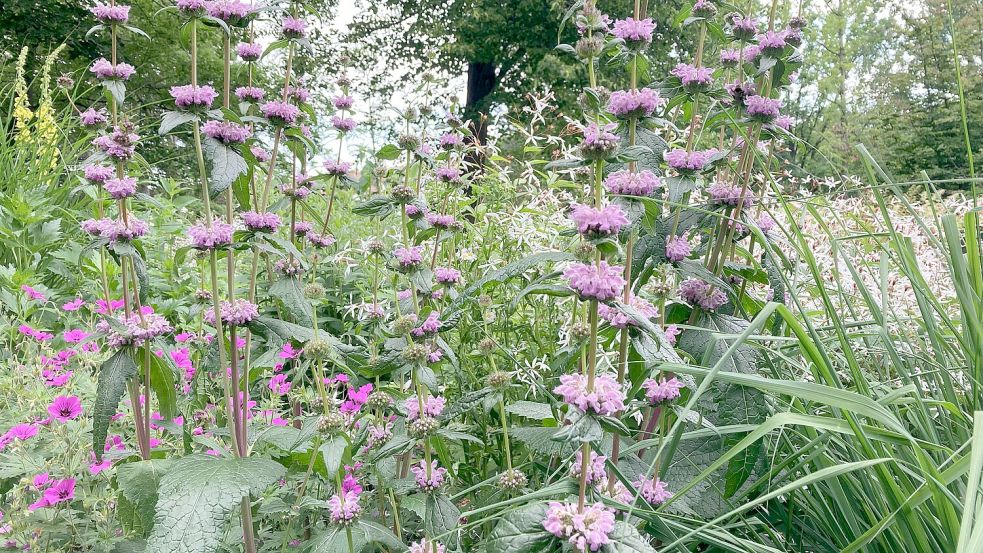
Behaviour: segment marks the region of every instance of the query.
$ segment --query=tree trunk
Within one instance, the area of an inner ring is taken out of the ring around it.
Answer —
[[[488,120],[486,99],[497,85],[496,67],[494,63],[486,62],[468,62],[468,70],[467,93],[464,115],[470,123],[474,134],[472,140],[474,145],[479,147],[469,150],[465,157],[465,161],[470,168],[469,170],[476,173],[480,172],[484,162],[484,157],[480,148],[486,144],[488,130],[487,125]],[[465,187],[465,193],[469,196],[473,195],[470,183]]]
[[[467,94],[465,108],[465,115],[472,123],[474,134],[474,139],[478,145],[484,145],[487,138],[487,106],[485,100],[497,85],[496,67],[494,63],[484,62],[469,62],[468,69]]]

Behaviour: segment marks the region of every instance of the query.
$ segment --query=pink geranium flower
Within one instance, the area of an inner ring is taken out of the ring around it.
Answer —
[[[71,312],[79,310],[86,302],[82,298],[78,297],[74,300],[66,303],[61,306],[62,310]]]
[[[48,408],[48,413],[55,419],[64,422],[77,418],[82,412],[81,400],[76,396],[67,396],[63,395],[55,398]]]

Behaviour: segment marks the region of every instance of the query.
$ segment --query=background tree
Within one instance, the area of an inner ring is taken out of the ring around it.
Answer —
[[[360,9],[344,39],[345,43],[358,46],[352,53],[367,79],[365,85],[385,95],[406,91],[406,77],[428,72],[451,78],[459,77],[466,82],[465,114],[475,125],[483,141],[487,129],[481,119],[497,106],[512,107],[525,104],[527,93],[549,91],[556,93],[560,111],[567,112],[576,108],[577,98],[572,91],[580,89],[587,80],[581,65],[554,48],[560,42],[572,42],[577,33],[572,20],[563,21],[572,3],[554,0],[384,0],[372,2],[359,2]],[[659,25],[657,37],[653,41],[651,58],[656,61],[650,71],[653,76],[661,75],[673,66],[680,53],[686,51],[694,41],[668,25],[685,2],[679,0],[650,4],[649,14]],[[620,17],[631,12],[631,1],[619,0],[601,4],[602,11]]]

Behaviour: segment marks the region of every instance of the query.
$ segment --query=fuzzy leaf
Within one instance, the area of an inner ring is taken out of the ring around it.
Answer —
[[[376,154],[376,158],[383,160],[394,160],[400,157],[401,151],[398,146],[391,144],[385,144]]]
[[[275,281],[269,289],[269,294],[282,302],[285,309],[296,319],[299,324],[308,326],[312,324],[313,310],[311,303],[305,296],[299,278],[285,277]]]
[[[444,495],[429,494],[426,499],[425,520],[425,526],[429,535],[434,536],[444,534],[452,531],[458,527],[460,512],[456,506]]]
[[[138,368],[134,361],[125,350],[120,350],[102,364],[98,377],[96,399],[93,408],[93,450],[97,458],[101,460],[101,455],[104,449],[107,432],[112,417],[116,414],[120,398],[125,394],[127,380],[137,374]]]
[[[656,551],[648,541],[641,535],[635,527],[621,520],[615,522],[615,527],[610,536],[612,542],[602,547],[601,551],[608,553],[656,553]]]
[[[147,553],[204,553],[218,550],[221,544],[224,529],[232,512],[247,495],[260,492],[284,476],[286,471],[283,466],[269,459],[255,457],[219,459],[203,455],[193,455],[178,460],[161,479],[153,531],[148,540]]]
[[[158,486],[161,479],[168,469],[173,465],[174,461],[163,459],[152,459],[143,461],[122,464],[117,468],[116,479],[120,494],[118,498],[120,520],[128,531],[136,533],[145,537],[152,530],[158,495]]]
[[[338,473],[348,447],[348,443],[344,436],[335,436],[328,442],[321,445],[319,449],[325,464],[327,474],[332,478]]]
[[[204,152],[211,161],[212,167],[210,178],[211,182],[209,193],[213,197],[224,191],[242,174],[248,172],[248,166],[244,158],[238,150],[212,138],[205,138],[204,143]]]
[[[168,111],[163,114],[158,134],[162,136],[168,133],[175,128],[185,123],[196,120],[199,117],[194,113],[186,111]]]
[[[158,408],[163,419],[170,422],[177,415],[176,400],[175,377],[174,371],[171,367],[169,361],[152,353],[150,356],[151,385],[159,404]],[[164,356],[169,355],[165,351]]]
[[[506,406],[506,411],[513,414],[535,420],[542,420],[555,418],[550,405],[545,403],[541,403],[521,400],[511,403]]]
[[[542,455],[552,456],[572,452],[573,447],[571,442],[558,441],[552,440],[557,432],[557,428],[543,427],[511,427],[509,430],[509,435],[516,440],[522,443],[531,450]]]
[[[364,216],[385,218],[396,209],[396,204],[390,197],[382,195],[376,195],[369,199],[356,205],[352,209],[353,214]]]
[[[105,88],[118,105],[124,104],[126,92],[126,86],[123,81],[116,79],[109,79],[102,81]]]
[[[381,544],[394,551],[401,551],[405,549],[405,545],[390,530],[375,522],[362,519],[351,527],[352,546],[355,553],[359,553],[372,544]],[[308,553],[332,553],[348,551],[348,540],[345,528],[339,526],[335,526],[320,534],[313,539]]]
[[[446,322],[453,320],[466,303],[474,298],[486,285],[503,282],[520,275],[538,265],[551,262],[560,262],[572,260],[574,256],[568,252],[550,251],[536,253],[511,263],[497,270],[490,272],[467,288],[456,298],[450,304],[443,312],[441,320]]]
[[[733,507],[727,499],[742,490],[753,476],[763,469],[766,459],[760,441],[729,461],[727,465],[712,474],[670,505],[669,509],[678,513],[696,514],[702,517],[713,518]],[[770,415],[764,393],[753,388],[716,380],[698,401],[695,410],[700,413],[706,426],[753,425],[762,423]],[[702,315],[695,325],[701,328],[685,330],[680,336],[677,343],[679,347],[707,366],[713,366],[729,347],[729,341],[717,338],[716,334],[737,335],[747,328],[747,321],[724,314],[712,313]],[[671,489],[677,489],[687,484],[746,435],[737,433],[697,440],[682,440],[673,455],[672,462],[666,478]],[[722,365],[721,371],[757,374],[758,352],[749,345],[741,345],[730,359]]]
[[[543,503],[533,503],[511,512],[501,518],[490,535],[484,549],[485,553],[527,553],[552,551],[558,549],[557,544],[551,543],[555,537],[545,530],[542,523],[547,511],[547,505]]]

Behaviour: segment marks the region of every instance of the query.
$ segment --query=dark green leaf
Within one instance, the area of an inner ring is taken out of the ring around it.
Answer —
[[[198,119],[198,116],[194,113],[186,111],[168,111],[163,114],[160,126],[158,132],[159,135],[165,135],[175,128],[185,123],[193,121]]]
[[[162,477],[175,461],[162,459],[149,460],[122,464],[117,467],[116,479],[120,494],[118,498],[118,515],[126,530],[145,537],[152,530],[158,495],[158,486]]]
[[[225,527],[234,509],[238,508],[243,497],[261,492],[284,476],[286,472],[283,466],[269,459],[257,457],[233,458],[217,458],[204,455],[194,455],[177,460],[161,479],[153,532],[148,539],[147,553],[184,553],[217,551],[221,545]]]
[[[555,537],[545,530],[542,524],[548,507],[545,503],[533,503],[511,512],[501,518],[489,536],[484,549],[485,553],[540,553],[558,549],[557,544],[553,543]]]
[[[125,394],[128,379],[136,375],[138,371],[138,367],[126,351],[120,350],[102,364],[99,370],[96,397],[93,409],[93,450],[98,460],[102,457],[108,428],[112,417],[116,414],[120,398]]]

